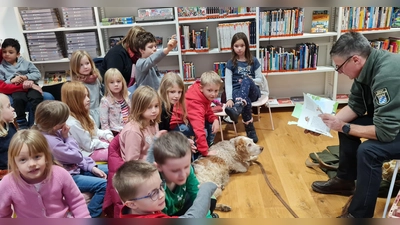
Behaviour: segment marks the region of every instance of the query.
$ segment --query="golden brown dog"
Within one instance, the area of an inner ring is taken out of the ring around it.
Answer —
[[[222,141],[217,143],[210,147],[209,151],[215,150],[217,155],[213,156],[202,157],[193,162],[195,173],[200,183],[208,181],[211,181],[215,183],[220,187],[215,191],[214,196],[216,197],[220,196],[221,192],[227,184],[229,180],[229,173],[243,173],[247,171],[252,161],[257,159],[258,155],[263,151],[263,147],[256,144],[249,137],[239,136],[228,141]],[[216,210],[225,211],[230,211],[231,207],[221,204],[217,204]]]

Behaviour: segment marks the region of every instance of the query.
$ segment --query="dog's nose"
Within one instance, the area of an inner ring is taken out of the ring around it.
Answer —
[[[260,149],[260,151],[263,151],[264,147],[261,146]]]

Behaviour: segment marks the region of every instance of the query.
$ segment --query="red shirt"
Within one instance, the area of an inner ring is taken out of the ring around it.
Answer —
[[[13,84],[8,84],[1,80],[0,81],[0,93],[7,94],[7,95],[11,94],[15,92],[26,92],[27,90],[28,89],[23,89],[23,85],[21,84],[17,85]]]

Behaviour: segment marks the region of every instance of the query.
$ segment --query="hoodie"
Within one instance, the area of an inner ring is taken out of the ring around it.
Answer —
[[[17,85],[13,84],[8,84],[6,83],[2,80],[0,80],[0,93],[7,94],[7,95],[11,94],[15,92],[25,92],[29,89],[23,89],[23,85],[21,84]]]
[[[197,150],[204,156],[207,156],[208,152],[208,146],[206,138],[205,125],[205,121],[212,123],[218,119],[214,114],[211,107],[211,101],[207,99],[204,95],[200,90],[200,81],[196,81],[187,91],[185,95],[186,104],[188,119],[192,127],[195,134]],[[178,124],[184,124],[182,117],[178,117],[175,115],[183,115],[176,106],[174,112],[171,119],[171,128],[176,126]]]
[[[7,83],[11,83],[11,79],[18,73],[22,75],[26,75],[28,78],[28,80],[32,80],[36,83],[41,77],[41,73],[33,63],[24,59],[21,55],[17,60],[17,64],[13,65],[7,62],[3,59],[1,62],[0,69],[0,80],[2,80],[6,82]]]

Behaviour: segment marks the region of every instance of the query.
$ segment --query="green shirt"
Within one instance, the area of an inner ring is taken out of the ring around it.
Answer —
[[[185,184],[181,185],[176,185],[174,190],[171,191],[167,186],[166,183],[164,184],[165,194],[165,201],[166,205],[162,212],[168,215],[173,215],[184,207],[187,194],[191,205],[196,197],[199,190],[198,186],[199,182],[195,176],[193,167],[191,165],[190,169],[190,173],[187,179]],[[212,218],[208,211],[206,218]]]

